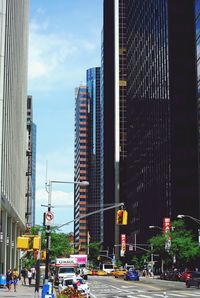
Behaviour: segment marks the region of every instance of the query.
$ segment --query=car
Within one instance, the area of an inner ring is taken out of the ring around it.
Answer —
[[[81,277],[77,277],[77,290],[80,292],[82,296],[87,297],[89,298],[90,296],[90,289],[86,281]],[[62,283],[59,284],[59,292],[60,292],[67,288],[68,287],[73,287],[73,278],[63,278]]]
[[[114,276],[116,278],[120,277],[124,277],[125,273],[126,275],[127,270],[123,270],[122,268],[122,270],[118,269],[119,270],[116,270],[112,272],[112,276]]]
[[[182,273],[180,277],[180,281],[186,282],[186,280],[188,280],[190,278],[191,274],[193,271],[191,270],[187,270],[183,272]]]
[[[106,272],[102,270],[98,270],[96,273],[97,276],[107,276],[108,274]]]
[[[132,280],[139,281],[139,276],[138,272],[134,269],[129,269],[124,276],[124,280]]]
[[[200,272],[198,272],[194,271],[196,272],[192,272],[191,271],[190,276],[186,281],[185,283],[187,288],[191,288],[189,287],[194,286],[198,288],[199,288],[200,284]]]

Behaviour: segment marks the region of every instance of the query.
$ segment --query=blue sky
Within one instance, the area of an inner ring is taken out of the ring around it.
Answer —
[[[37,126],[37,149],[36,182],[36,224],[42,224],[43,212],[47,211],[41,204],[48,204],[48,196],[45,190],[46,170],[46,163],[48,163],[47,170],[48,176],[48,180],[56,180],[73,181],[74,167],[74,101],[75,87],[85,83],[86,79],[86,69],[93,67],[100,66],[101,56],[101,41],[102,19],[103,0],[30,0],[29,46],[28,87],[28,94],[33,96],[33,120]],[[54,224],[62,224],[73,219],[73,184],[53,184],[52,203],[55,207],[53,210],[55,219]],[[68,232],[73,231],[73,225],[71,224],[62,230]]]

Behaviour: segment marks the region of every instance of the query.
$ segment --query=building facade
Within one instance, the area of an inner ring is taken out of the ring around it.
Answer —
[[[26,196],[26,214],[25,212],[26,220],[26,226],[29,227],[34,226],[35,222],[35,194],[36,172],[36,126],[33,122],[33,113],[32,96],[28,96],[27,99],[27,139],[28,137],[27,144],[27,153],[26,151],[27,159],[27,170],[26,174],[27,178],[27,188],[25,196]]]
[[[139,243],[147,240],[153,233],[147,230],[149,225],[163,226],[163,217],[176,218],[178,214],[188,214],[194,217],[198,217],[199,204],[198,185],[198,157],[197,120],[196,65],[195,42],[194,1],[178,1],[142,1],[128,1],[127,26],[128,37],[134,37],[128,39],[127,65],[128,81],[127,93],[129,117],[128,137],[129,141],[128,150],[128,160],[129,166],[128,170],[127,199],[129,203],[131,220],[128,232],[130,242],[137,236]]]
[[[88,91],[86,86],[81,86],[76,88],[75,95],[75,151],[74,177],[74,181],[80,182],[81,181],[88,181],[89,179],[89,141],[89,110]],[[74,223],[74,235],[75,251],[83,254],[87,252],[87,248],[89,239],[87,222],[87,218],[78,219],[87,214],[87,208],[89,193],[89,187],[82,186],[79,184],[74,184],[74,219],[78,218]]]
[[[0,200],[0,271],[5,273],[8,268],[15,268],[18,264],[19,258],[19,254],[16,248],[16,238],[25,228],[26,196],[25,198],[26,188],[26,180],[27,160],[26,156],[27,144],[26,118],[27,120],[27,61],[28,39],[28,22],[29,0],[23,0],[16,1],[8,0],[2,0],[0,4],[0,101],[0,189],[1,193]]]
[[[100,144],[101,122],[100,97],[100,67],[96,67],[87,70],[86,77],[87,78],[86,82],[88,90],[88,99],[89,109],[88,113],[89,119],[89,144],[90,142],[89,151],[89,165],[90,163],[89,172],[89,184],[90,182],[89,190],[88,211],[92,212],[103,208],[103,202],[101,202],[100,168],[101,160],[100,152],[101,150]],[[88,230],[90,237],[90,242],[98,242],[103,241],[103,237],[102,213],[98,213],[88,217]]]
[[[102,52],[102,102],[101,106],[103,111],[102,115],[103,123],[102,128],[103,134],[102,138],[103,144],[103,152],[102,156],[103,160],[103,173],[102,177],[103,181],[103,196],[104,204],[113,204],[125,201],[126,173],[127,147],[127,109],[126,90],[127,86],[126,69],[126,54],[127,50],[126,45],[127,41],[126,32],[126,1],[122,0],[118,1],[113,0],[111,1],[104,1],[104,20],[103,29]],[[115,218],[116,210],[115,209],[104,212],[104,248],[110,250],[108,251],[113,252],[114,246],[119,244],[119,227],[115,223]]]
[[[114,211],[110,211],[104,215],[104,246],[111,248],[119,243],[119,234],[122,232],[127,234],[129,243],[137,242],[144,243],[153,233],[147,227],[151,225],[163,226],[163,217],[175,219],[178,214],[187,214],[199,218],[198,162],[197,119],[197,88],[195,41],[195,1],[180,0],[146,0],[142,1],[136,0],[124,1],[104,1],[103,58],[103,104],[104,128],[103,132],[104,150],[104,203],[124,202],[129,212],[129,222],[127,227],[119,230],[114,221],[115,216]],[[121,91],[122,85],[126,90]]]

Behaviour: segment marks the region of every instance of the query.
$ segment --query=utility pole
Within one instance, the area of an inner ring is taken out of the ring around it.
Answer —
[[[50,234],[51,232],[50,225],[47,225],[46,228],[46,252],[45,269],[45,284],[49,283],[48,282],[49,272],[50,254],[50,239],[51,235]],[[51,180],[48,185],[48,213],[50,216],[51,214],[51,197],[52,185]],[[46,222],[46,216],[47,214],[45,214],[44,217],[44,226]]]

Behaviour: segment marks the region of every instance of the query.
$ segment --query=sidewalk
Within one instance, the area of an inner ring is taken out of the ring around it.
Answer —
[[[15,293],[14,290],[13,283],[12,286],[11,291],[8,291],[7,287],[1,288],[0,286],[0,298],[8,297],[12,297],[12,298],[16,297],[20,298],[21,297],[27,298],[31,297],[33,298],[38,296],[35,296],[35,286],[34,282],[36,281],[33,281],[33,284],[30,286],[26,285],[22,285],[22,283],[23,282],[19,281],[17,286],[17,290]],[[42,287],[40,287],[39,290],[39,298],[43,297],[42,296]],[[54,297],[56,297],[56,292],[54,288]]]
[[[21,284],[21,282],[20,280],[17,286],[17,290],[18,291],[14,292],[13,284],[11,291],[7,291],[9,290],[5,287],[6,288],[0,288],[0,296],[1,298],[8,297],[27,297],[27,298],[30,297],[34,298],[35,296],[35,286],[33,285],[29,287],[30,286],[25,286]],[[39,290],[39,297],[41,297],[42,289],[41,287]]]

